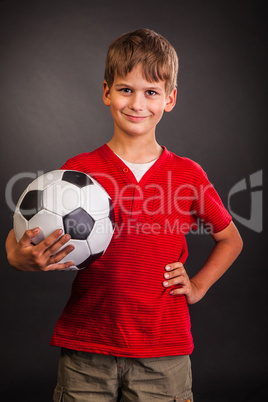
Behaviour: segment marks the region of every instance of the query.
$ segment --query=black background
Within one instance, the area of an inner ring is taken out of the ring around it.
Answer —
[[[0,55],[1,215],[1,351],[0,396],[3,401],[47,402],[51,400],[55,383],[59,350],[48,346],[55,323],[67,300],[75,273],[20,273],[10,268],[6,259],[4,247],[5,238],[12,225],[12,211],[9,207],[10,198],[16,203],[20,194],[32,179],[20,179],[12,187],[12,193],[8,192],[10,181],[16,175],[34,175],[59,168],[70,156],[92,150],[110,139],[113,129],[109,111],[102,103],[102,84],[106,51],[111,41],[120,34],[142,27],[153,29],[168,38],[178,52],[180,63],[177,105],[175,109],[164,117],[157,129],[157,140],[173,152],[193,159],[203,166],[226,206],[230,189],[241,180],[260,170],[266,175],[266,90],[267,74],[265,1],[168,1],[149,0],[131,2],[67,0],[63,1],[15,1],[1,0],[0,5]],[[234,220],[244,240],[244,249],[239,258],[221,280],[215,284],[202,301],[190,307],[195,345],[192,359],[195,400],[201,402],[257,401],[262,399],[267,381],[267,274],[265,224],[262,232],[258,233]],[[213,243],[207,235],[196,234],[187,236],[190,253],[186,266],[190,275],[201,267]],[[233,206],[239,216],[250,217],[250,193],[246,192]]]

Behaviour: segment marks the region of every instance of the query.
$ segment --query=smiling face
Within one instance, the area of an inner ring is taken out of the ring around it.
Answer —
[[[176,88],[168,95],[165,93],[165,81],[149,82],[143,77],[141,65],[137,65],[126,77],[121,77],[116,75],[111,88],[109,88],[107,82],[104,80],[103,89],[103,100],[106,106],[110,106],[111,113],[114,121],[114,135],[141,136],[148,136],[155,135],[155,129],[162,116],[164,111],[168,112],[172,110],[175,105],[176,99]]]

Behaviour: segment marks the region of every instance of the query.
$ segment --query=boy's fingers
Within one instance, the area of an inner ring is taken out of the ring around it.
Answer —
[[[182,263],[180,262],[175,262],[177,263],[168,264],[165,268],[166,272],[164,274],[164,278],[166,279],[176,277],[180,275],[183,275],[185,271],[186,272]]]
[[[40,229],[38,228],[33,228],[35,229],[30,229],[25,231],[25,232],[21,238],[19,242],[22,246],[22,247],[26,247],[30,245],[33,238],[39,233]]]
[[[69,245],[64,248],[56,253],[52,255],[51,253],[51,255],[49,263],[51,264],[60,263],[60,262],[63,258],[74,250],[74,246],[73,245]]]
[[[176,285],[183,285],[187,283],[187,279],[188,277],[184,267],[182,263],[181,262],[177,262],[175,263],[169,264],[165,267],[166,271],[164,274],[164,278],[167,280],[163,282],[163,287],[168,287]]]
[[[70,261],[71,262],[59,263],[54,263],[49,265],[46,269],[46,271],[61,271],[71,267],[75,265],[74,262]]]
[[[178,276],[172,279],[167,280],[169,281],[164,281],[163,284],[164,287],[168,287],[176,285],[184,285],[188,282],[187,281],[185,277],[181,275],[182,276]]]
[[[51,246],[46,248],[45,253],[49,255],[52,255],[57,253],[71,238],[72,237],[68,234],[67,234],[63,236],[62,236],[57,240],[53,242]],[[62,256],[64,256],[69,253],[67,252],[65,252],[67,253]],[[69,252],[72,251],[71,249]]]
[[[54,231],[51,235],[46,238],[41,242],[37,245],[35,246],[36,252],[37,253],[42,254],[54,244],[62,235],[63,231],[62,229],[57,229],[59,230]]]
[[[176,263],[167,264],[165,268],[165,270],[169,272],[173,270],[184,266],[183,265],[181,262],[174,262]]]
[[[174,278],[185,275],[186,273],[185,269],[183,268],[185,267],[181,267],[177,268],[172,271],[165,272],[163,276],[164,276],[165,279],[169,279]]]

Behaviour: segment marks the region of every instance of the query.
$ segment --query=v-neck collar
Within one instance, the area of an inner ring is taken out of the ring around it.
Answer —
[[[140,181],[138,182],[135,176],[129,167],[124,163],[120,157],[115,154],[109,146],[105,143],[100,149],[104,154],[104,155],[108,160],[113,162],[116,167],[121,171],[124,178],[126,182],[137,185],[141,187],[145,184],[154,173],[158,170],[160,166],[170,158],[171,154],[166,148],[165,146],[162,146],[163,151],[159,158],[155,162],[142,177]]]

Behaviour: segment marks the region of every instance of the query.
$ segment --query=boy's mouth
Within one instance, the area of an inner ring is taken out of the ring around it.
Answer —
[[[131,115],[129,114],[123,113],[128,119],[134,122],[139,122],[144,120],[149,117],[148,115],[144,116]]]

